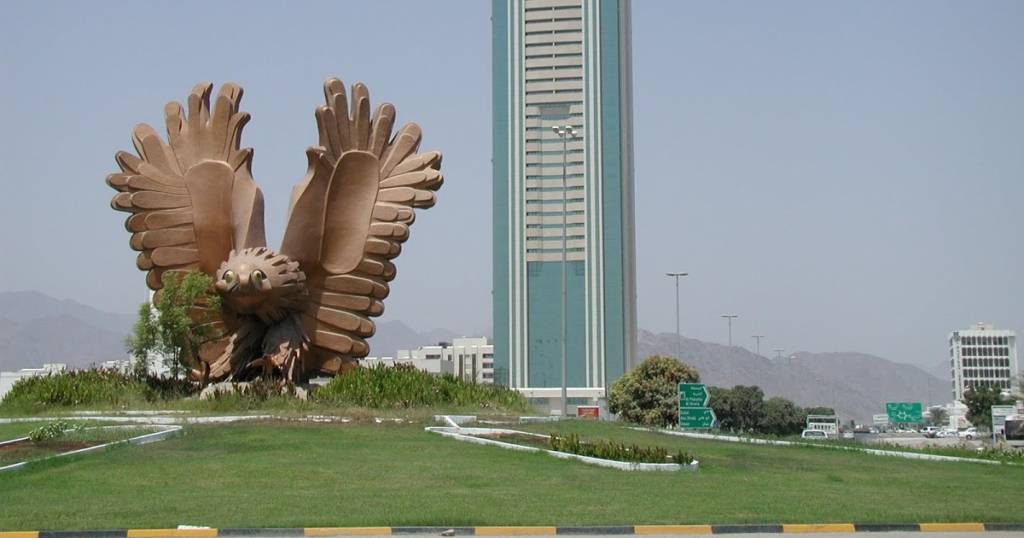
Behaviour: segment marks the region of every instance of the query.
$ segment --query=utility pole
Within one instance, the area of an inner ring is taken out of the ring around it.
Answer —
[[[688,276],[688,272],[670,272],[665,275],[675,279],[675,301],[676,329],[676,358],[682,361],[681,352],[680,320],[679,295],[679,278],[682,277]]]
[[[561,126],[553,126],[552,130],[563,140],[562,165],[562,228],[561,241],[562,245],[561,252],[561,397],[562,417],[567,416],[567,341],[566,318],[567,286],[567,258],[566,254],[567,246],[566,238],[567,234],[567,221],[566,217],[567,205],[567,143],[570,138],[575,138],[578,133],[570,124]]]
[[[760,342],[762,338],[765,338],[765,335],[752,335],[752,338],[756,339],[757,345],[756,344],[757,353],[760,357]]]
[[[728,343],[729,347],[732,347],[732,332],[731,328],[732,320],[739,317],[738,315],[732,314],[724,314],[720,317],[728,319]]]
[[[776,360],[781,361],[781,354],[784,350],[780,348],[779,348],[774,349],[774,350],[776,354]]]

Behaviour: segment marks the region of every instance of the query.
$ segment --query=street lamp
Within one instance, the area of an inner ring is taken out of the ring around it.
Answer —
[[[679,296],[679,278],[682,277],[688,276],[688,272],[670,272],[665,275],[675,279],[675,301],[676,331],[676,345],[677,359],[682,360],[681,353],[680,321]]]
[[[752,335],[752,338],[756,339],[757,345],[757,355],[761,356],[760,355],[760,340],[766,336],[764,335]]]
[[[732,314],[724,314],[720,316],[727,319],[728,321],[729,346],[732,347],[732,335],[731,328],[732,320],[739,317],[738,315]]]
[[[567,233],[567,221],[566,217],[567,205],[567,143],[570,138],[576,138],[578,132],[570,125],[555,126],[551,129],[563,140],[562,165],[562,222],[561,275],[561,394],[562,416],[567,416],[567,341],[566,318],[567,286],[567,259],[566,255],[567,245],[566,239]]]

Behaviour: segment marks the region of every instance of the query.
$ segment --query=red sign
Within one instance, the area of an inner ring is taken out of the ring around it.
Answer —
[[[599,406],[577,406],[577,417],[585,419],[594,420],[598,420],[600,416],[600,410]]]

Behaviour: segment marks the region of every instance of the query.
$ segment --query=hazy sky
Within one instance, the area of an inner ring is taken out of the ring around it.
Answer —
[[[682,333],[705,340],[726,341],[725,313],[737,313],[733,342],[753,348],[752,333],[765,334],[761,350],[861,351],[930,366],[946,358],[946,333],[981,319],[1024,334],[1024,255],[1024,2],[850,1],[755,2],[635,0],[633,15],[639,326],[656,331],[674,331],[672,285],[664,271],[685,270],[693,275],[682,282]],[[242,144],[255,148],[254,175],[266,196],[268,238],[274,247],[280,242],[289,191],[305,170],[304,148],[316,141],[312,109],[322,102],[321,82],[330,75],[368,84],[373,102],[394,101],[400,121],[416,121],[425,129],[424,148],[443,150],[446,181],[436,208],[421,212],[401,258],[385,319],[399,319],[418,329],[441,327],[464,333],[491,332],[490,1],[417,1],[342,2],[8,2],[0,23],[0,247],[0,291],[34,289],[112,311],[131,312],[146,294],[120,214],[107,207],[114,192],[103,183],[117,149],[130,149],[131,127],[142,120],[162,131],[162,105],[183,98],[197,80],[236,81],[247,89],[242,107],[253,115]]]

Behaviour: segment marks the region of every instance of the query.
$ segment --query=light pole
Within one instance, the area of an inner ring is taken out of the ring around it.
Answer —
[[[738,315],[732,314],[724,314],[720,317],[728,319],[728,343],[731,348],[732,346],[732,333],[731,328],[732,320],[739,317]]]
[[[752,338],[756,339],[757,345],[757,355],[761,356],[760,355],[760,342],[762,338],[765,338],[765,335],[752,335]]]
[[[567,286],[567,259],[566,254],[567,244],[566,240],[567,230],[567,222],[566,218],[567,204],[567,143],[570,138],[575,138],[578,133],[571,125],[556,126],[551,129],[563,140],[562,165],[562,209],[561,214],[562,218],[561,275],[561,296],[560,301],[561,305],[561,395],[562,417],[567,416],[567,341],[566,318]]]
[[[670,272],[665,275],[675,279],[675,302],[676,332],[676,345],[677,359],[682,360],[681,353],[680,321],[679,296],[679,278],[682,277],[688,276],[688,272]]]
[[[781,361],[781,354],[784,350],[780,348],[779,348],[774,349],[774,350],[776,354],[776,359],[779,361]]]

